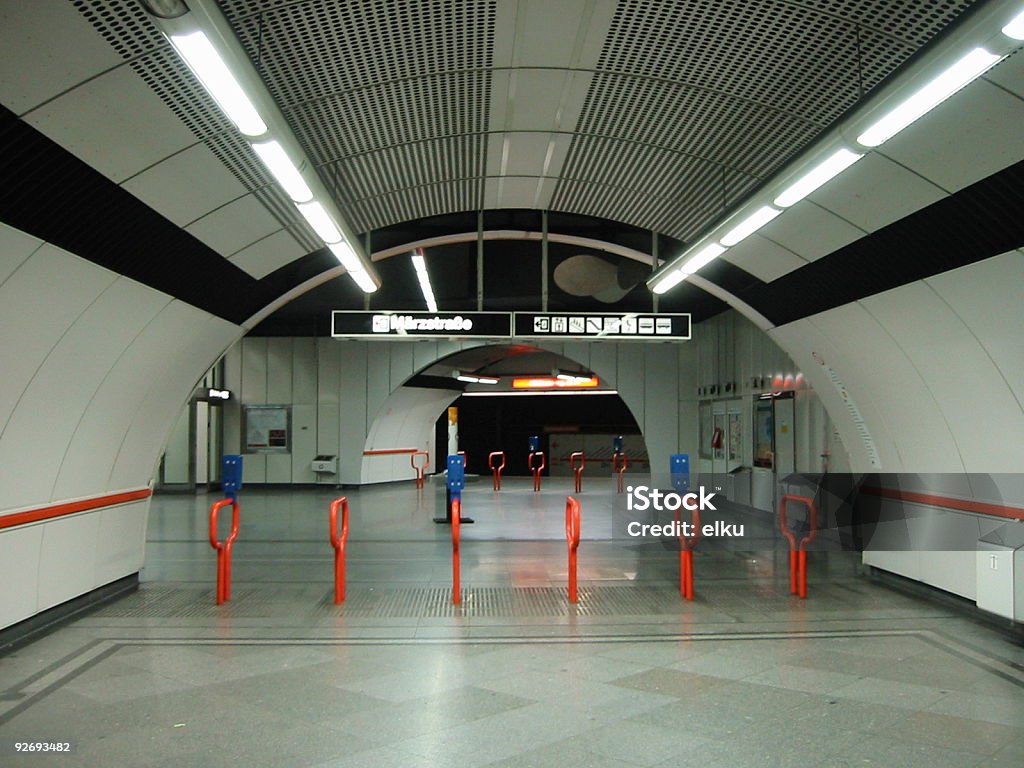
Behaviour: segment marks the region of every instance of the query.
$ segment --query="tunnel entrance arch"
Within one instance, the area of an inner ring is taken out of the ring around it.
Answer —
[[[388,454],[389,450],[417,448],[431,452],[432,466],[439,467],[448,448],[435,431],[435,426],[448,407],[464,395],[463,386],[452,375],[459,371],[499,377],[505,383],[488,392],[488,387],[468,385],[467,396],[492,395],[501,390],[508,397],[521,397],[510,392],[509,378],[514,375],[551,375],[552,370],[593,373],[600,381],[600,390],[610,394],[594,397],[595,405],[606,398],[615,398],[623,404],[636,434],[630,437],[630,446],[644,446],[641,452],[648,455],[643,419],[645,413],[644,388],[627,387],[628,396],[617,388],[620,375],[617,354],[593,354],[593,346],[616,352],[616,344],[544,344],[538,345],[473,343],[454,350],[439,350],[438,355],[395,386],[370,420],[360,464],[360,483],[369,483],[414,478],[408,454]],[[482,468],[484,457],[482,453],[471,469]],[[520,446],[493,447],[511,453]],[[575,445],[574,439],[561,439],[563,443]],[[593,365],[596,356],[600,364]]]

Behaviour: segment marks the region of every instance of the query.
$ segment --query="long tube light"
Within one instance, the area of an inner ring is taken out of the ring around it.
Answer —
[[[931,53],[916,64],[902,81],[897,81],[866,102],[845,123],[846,128],[835,128],[830,139],[819,143],[819,152],[827,154],[795,180],[776,192],[771,205],[763,204],[755,209],[757,197],[745,204],[754,211],[722,236],[721,231],[728,223],[721,224],[649,278],[647,282],[653,293],[663,294],[675,287],[727,249],[738,243],[796,203],[850,167],[866,153],[853,145],[852,136],[844,139],[844,131],[889,104],[892,96],[911,89],[905,83],[925,82],[855,136],[857,145],[866,151],[879,146],[970,83],[1020,46],[1005,40],[1024,41],[1024,11],[1019,11],[1007,22],[1009,0],[995,0],[949,37],[954,46],[972,41],[970,49],[937,75],[925,81],[922,76],[936,59],[948,58],[949,44],[944,51]],[[758,196],[763,202],[766,195],[762,192]],[[993,31],[997,24],[1000,32]]]
[[[337,226],[320,202],[314,200],[308,203],[298,204],[296,206],[300,213],[310,225],[316,234],[328,245],[340,242],[343,238]]]
[[[780,214],[783,211],[767,205],[759,208],[740,222],[719,239],[722,246],[731,247],[757,231]]]
[[[834,152],[782,192],[774,201],[774,205],[783,208],[792,206],[822,186],[865,155],[845,148],[840,148]]]
[[[1024,41],[1024,10],[1016,16],[1006,25],[1002,28],[1001,32],[1008,37],[1020,41]]]
[[[422,251],[417,251],[412,254],[411,259],[416,272],[420,287],[427,305],[428,311],[436,313],[438,309],[426,267],[424,255]]]
[[[227,116],[244,135],[258,137],[267,133],[268,127],[247,95],[204,32],[198,30],[188,33],[168,35],[172,45]]]
[[[297,168],[278,141],[271,140],[266,142],[253,142],[252,146],[264,164],[289,196],[294,203],[304,203],[313,200],[313,193]]]
[[[179,55],[224,113],[249,140],[252,148],[274,179],[282,188],[314,231],[342,262],[352,280],[366,293],[376,291],[381,282],[372,263],[355,244],[357,239],[328,190],[313,168],[290,126],[256,71],[247,53],[215,0],[189,0],[187,5],[179,0],[142,0],[143,5]]]
[[[866,147],[877,147],[937,106],[993,66],[1002,56],[991,53],[983,47],[976,47],[878,120],[857,137],[857,142]]]

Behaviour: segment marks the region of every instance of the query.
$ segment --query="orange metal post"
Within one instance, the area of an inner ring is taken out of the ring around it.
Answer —
[[[209,537],[211,545],[217,552],[217,577],[216,604],[219,605],[231,599],[231,556],[233,544],[239,532],[240,516],[240,507],[236,499],[223,499],[211,505],[209,524]],[[232,523],[229,535],[223,542],[219,541],[217,531],[218,512],[229,504],[232,508]]]
[[[329,511],[330,541],[335,553],[335,593],[334,604],[341,604],[345,599],[345,544],[348,538],[349,524],[349,505],[346,497],[340,497],[331,503]],[[338,511],[340,507],[342,514],[342,521],[340,535],[338,531]]]
[[[460,570],[460,554],[459,550],[460,536],[461,501],[455,498],[452,502],[451,530],[452,540],[452,600],[453,604],[461,604]]]
[[[493,489],[498,492],[501,488],[501,473],[506,465],[506,456],[503,450],[489,453],[488,462],[489,467],[492,471],[493,477]],[[496,466],[493,459],[497,456],[500,456],[501,460],[500,464]]]
[[[568,600],[573,603],[578,603],[578,589],[577,576],[578,564],[577,553],[580,541],[581,523],[581,509],[579,501],[570,495],[566,501],[565,514],[565,523],[568,548]]]
[[[570,454],[570,467],[574,473],[575,481],[575,492],[580,494],[582,485],[582,476],[585,466],[586,461],[584,452],[577,451]]]
[[[693,551],[699,538],[700,530],[700,510],[691,510],[691,522],[693,526],[693,535],[688,537],[680,535],[680,595],[687,600],[693,600],[695,595],[694,584]],[[681,519],[681,512],[677,510],[674,517],[678,523]]]
[[[416,472],[416,488],[421,490],[424,486],[424,471],[429,464],[430,459],[428,451],[416,451],[410,455],[410,462],[412,467]],[[417,456],[425,457],[422,465],[417,465]]]
[[[533,490],[536,492],[541,490],[541,473],[546,467],[546,454],[542,451],[538,451],[529,453],[528,462],[528,466],[531,470],[533,475]],[[534,467],[534,457],[540,456],[541,462],[539,466]]]
[[[624,490],[624,474],[629,464],[628,456],[624,453],[617,453],[613,454],[612,463],[613,472],[617,473],[617,492],[621,494]]]
[[[784,495],[780,500],[779,521],[781,531],[789,543],[790,592],[797,595],[802,599],[807,597],[807,557],[806,546],[816,538],[817,532],[817,507],[814,499],[808,497],[795,495]],[[808,510],[809,533],[797,543],[795,534],[789,531],[786,512],[789,502],[797,502],[806,506]]]

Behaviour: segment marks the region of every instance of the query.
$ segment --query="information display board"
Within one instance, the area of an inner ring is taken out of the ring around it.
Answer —
[[[686,313],[674,314],[642,313],[543,313],[515,312],[513,336],[524,338],[573,338],[623,340],[674,340],[690,338],[690,315]]]
[[[415,338],[448,337],[475,338],[508,338],[511,334],[512,316],[507,312],[470,312],[454,313],[450,312],[356,311],[335,310],[332,314],[332,336],[336,338]]]
[[[245,443],[243,447],[243,453],[290,453],[290,407],[282,405],[244,405],[243,410],[243,426]]]

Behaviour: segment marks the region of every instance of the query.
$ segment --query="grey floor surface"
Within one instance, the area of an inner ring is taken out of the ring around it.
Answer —
[[[478,522],[463,527],[462,605],[451,605],[451,548],[447,528],[429,521],[444,507],[439,489],[399,485],[349,492],[353,514],[347,558],[348,596],[342,607],[333,605],[326,509],[335,491],[243,491],[243,526],[235,553],[232,601],[214,605],[214,554],[207,541],[208,496],[160,496],[153,503],[140,590],[0,659],[0,766],[120,766],[475,767],[775,766],[916,768],[1024,766],[1024,647],[960,611],[906,595],[865,577],[856,556],[826,547],[811,556],[810,595],[804,602],[788,594],[787,556],[766,520],[748,520],[745,539],[701,545],[695,563],[697,599],[689,604],[678,595],[678,554],[658,541],[639,542],[617,535],[623,507],[606,479],[584,485],[579,604],[566,601],[565,479],[534,495],[523,480],[512,480],[498,496],[483,482],[469,485],[464,510]],[[14,743],[71,743],[70,753],[17,753]]]

